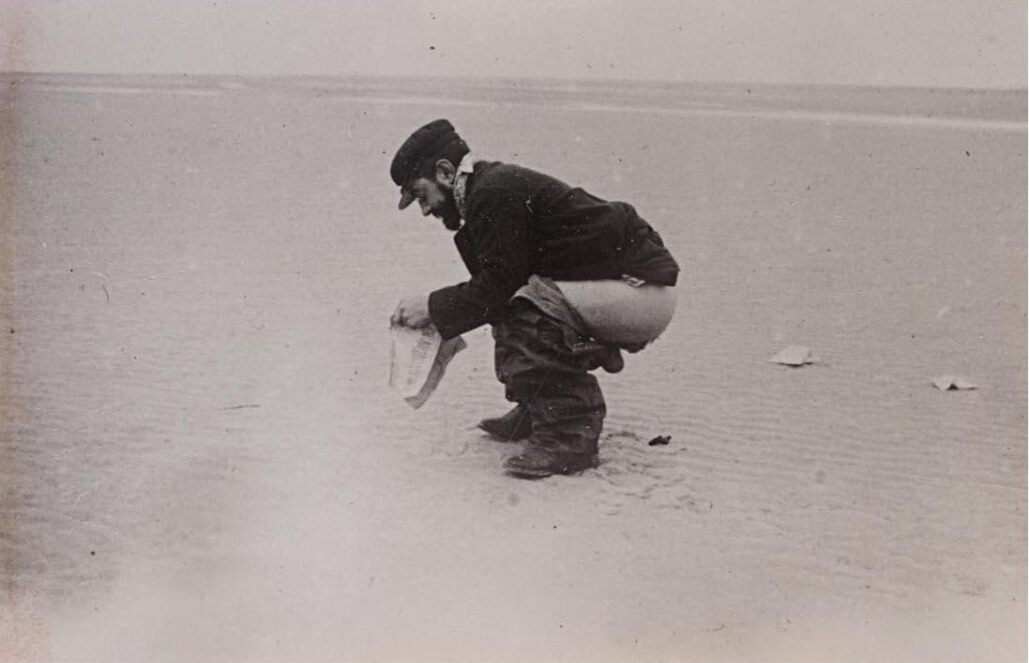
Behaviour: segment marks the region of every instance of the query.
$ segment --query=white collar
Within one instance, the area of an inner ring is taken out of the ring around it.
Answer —
[[[466,201],[466,187],[468,175],[472,173],[474,168],[475,158],[470,151],[462,159],[458,166],[453,190],[456,204],[459,212],[462,219],[464,219],[466,211],[465,205]]]

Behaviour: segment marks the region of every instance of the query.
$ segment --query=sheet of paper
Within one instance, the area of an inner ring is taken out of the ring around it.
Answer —
[[[809,348],[798,345],[790,345],[775,356],[771,357],[767,361],[784,365],[798,367],[816,362]]]
[[[420,408],[431,396],[445,373],[446,367],[455,355],[466,347],[465,341],[460,336],[444,341],[433,325],[420,328],[397,326],[391,328],[391,354],[389,386],[396,391],[415,409]]]
[[[937,388],[943,391],[958,390],[975,390],[979,386],[964,378],[959,376],[949,375],[943,375],[933,379],[933,385]]]

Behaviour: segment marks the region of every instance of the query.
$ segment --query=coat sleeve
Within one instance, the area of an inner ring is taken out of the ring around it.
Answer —
[[[499,319],[509,299],[519,287],[525,284],[529,278],[528,233],[529,208],[526,200],[499,189],[487,189],[476,193],[475,199],[469,201],[468,227],[473,253],[478,262],[478,269],[468,281],[434,291],[429,295],[429,312],[433,322],[444,338],[449,338]]]

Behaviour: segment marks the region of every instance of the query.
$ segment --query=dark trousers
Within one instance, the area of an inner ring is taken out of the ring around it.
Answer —
[[[502,322],[494,324],[492,331],[495,342],[495,368],[497,377],[505,386],[506,399],[527,406],[532,423],[532,435],[527,444],[561,454],[596,454],[606,408],[598,382],[589,372],[602,364],[604,353],[611,351],[591,344],[574,329],[562,322],[546,315],[528,301],[516,298],[509,305],[509,313]]]

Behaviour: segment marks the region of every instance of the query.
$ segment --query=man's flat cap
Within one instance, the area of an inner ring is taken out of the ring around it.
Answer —
[[[458,142],[467,150],[466,146],[449,121],[445,119],[438,119],[419,128],[406,140],[398,150],[391,164],[390,173],[393,181],[402,188],[419,169],[424,162],[430,160],[435,161],[451,143]]]

